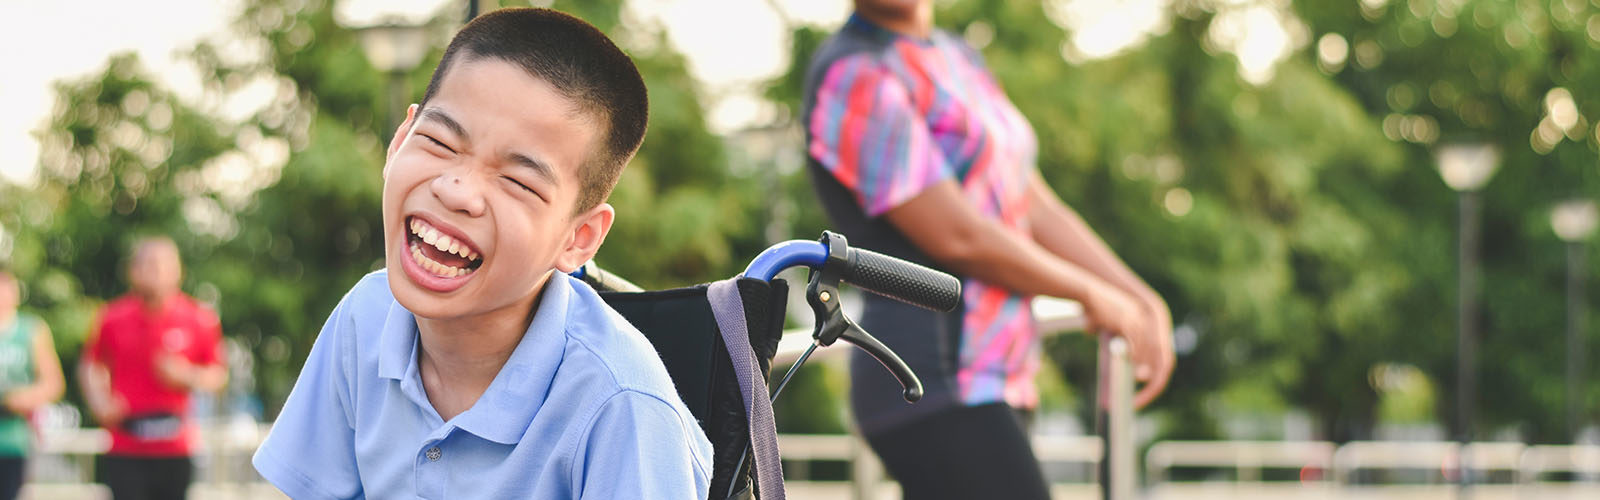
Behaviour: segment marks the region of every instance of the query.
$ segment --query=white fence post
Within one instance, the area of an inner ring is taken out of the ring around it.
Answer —
[[[1108,334],[1101,334],[1101,344],[1098,362],[1099,380],[1097,386],[1099,405],[1098,410],[1097,429],[1104,442],[1104,457],[1101,463],[1100,477],[1102,498],[1106,500],[1124,500],[1134,498],[1136,485],[1134,450],[1134,435],[1133,380],[1126,339]]]

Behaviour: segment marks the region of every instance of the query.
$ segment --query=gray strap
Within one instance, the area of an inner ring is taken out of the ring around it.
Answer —
[[[707,294],[710,306],[729,353],[741,390],[748,416],[751,445],[755,459],[754,465],[761,500],[783,500],[785,496],[773,412],[766,383],[760,372],[760,367],[750,344],[742,300],[736,282],[738,277],[710,283]]]

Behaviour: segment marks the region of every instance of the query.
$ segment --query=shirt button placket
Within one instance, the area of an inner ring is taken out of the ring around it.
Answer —
[[[447,468],[448,464],[445,460],[441,442],[434,442],[428,444],[417,460],[416,490],[419,497],[432,500],[441,500],[445,498],[444,492],[448,478]]]

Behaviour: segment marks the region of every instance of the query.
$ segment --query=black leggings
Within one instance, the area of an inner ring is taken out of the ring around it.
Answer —
[[[101,456],[100,471],[104,483],[111,491],[113,500],[184,500],[193,475],[193,466],[189,457],[145,457]]]
[[[998,403],[971,407],[958,406],[867,437],[868,442],[883,462],[887,470],[900,484],[905,499],[1049,499],[1049,490],[1019,416],[1008,405]]]
[[[24,474],[26,462],[25,457],[8,456],[0,458],[0,500],[13,500],[17,498],[24,481]]]

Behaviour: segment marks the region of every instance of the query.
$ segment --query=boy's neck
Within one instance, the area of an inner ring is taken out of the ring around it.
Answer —
[[[537,310],[544,289],[549,283],[548,276],[529,298],[506,307],[474,316],[445,319],[416,318],[419,337],[418,369],[427,397],[442,418],[448,420],[470,408],[487,389],[521,341]]]

